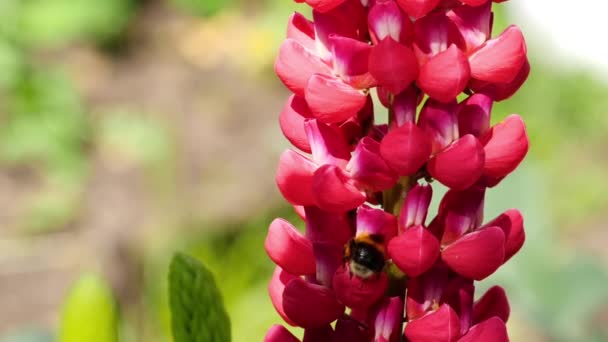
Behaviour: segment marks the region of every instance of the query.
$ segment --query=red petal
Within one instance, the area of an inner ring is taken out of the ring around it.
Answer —
[[[410,48],[397,42],[388,36],[372,49],[369,60],[369,71],[379,84],[394,94],[399,93],[408,87],[416,78],[418,74],[418,63],[415,56]]]
[[[505,292],[503,288],[499,286],[494,286],[489,289],[486,292],[480,299],[475,302],[473,309],[473,323],[476,324],[492,317],[497,317],[506,323],[510,314],[510,306]]]
[[[327,74],[331,74],[331,71],[327,65],[323,63],[319,57],[315,55],[294,39],[287,38],[281,45],[279,51],[275,64],[275,71],[285,86],[299,96],[304,96],[308,81],[312,75],[316,73]]]
[[[417,184],[407,193],[399,218],[399,229],[401,233],[407,228],[418,225],[424,226],[432,196],[432,187],[429,185],[421,185]]]
[[[465,235],[446,248],[442,253],[442,260],[457,273],[465,277],[476,280],[481,280],[495,272],[504,260],[504,253],[505,237],[503,231],[498,227],[489,227]]]
[[[422,226],[416,226],[407,230],[403,233],[391,240],[388,247],[388,252],[394,263],[407,275],[411,277],[416,277],[425,272],[433,265],[439,256],[440,252],[440,246],[438,241],[432,233]]]
[[[497,317],[493,317],[472,327],[467,334],[458,340],[458,342],[478,342],[482,341],[503,342],[509,342],[509,340],[506,327],[504,322]]]
[[[287,34],[287,38],[291,38],[295,40],[303,46],[311,51],[316,51],[315,41],[315,37],[314,26],[313,22],[309,20],[304,16],[298,12],[294,12],[294,14],[290,18],[288,23]]]
[[[421,101],[423,96],[422,92],[418,88],[412,85],[410,87],[393,97],[392,108],[392,112],[388,112],[392,117],[393,125],[397,127],[403,126],[407,123],[414,123],[415,120],[417,107]],[[377,88],[381,90],[385,88]],[[381,92],[379,91],[379,97]],[[389,104],[387,107],[391,107]]]
[[[523,218],[520,212],[516,209],[510,209],[505,212],[486,224],[485,226],[496,226],[502,229],[506,237],[505,250],[505,262],[508,260],[521,249],[525,241],[525,233],[523,223]]]
[[[377,277],[372,275],[369,279],[363,279],[355,275],[351,274],[347,264],[343,267],[338,268],[333,278],[333,286],[339,301],[350,308],[363,309],[367,309],[379,301],[383,297],[388,285],[388,279],[385,273],[379,273]]]
[[[309,328],[304,330],[303,342],[333,342],[334,334],[333,329],[331,325],[327,324],[322,327],[318,328]]]
[[[492,83],[507,83],[513,81],[526,61],[526,46],[522,32],[515,26],[509,26],[501,35],[494,39],[488,41],[472,54],[469,58],[471,69],[471,77],[480,80]]]
[[[306,120],[304,123],[304,129],[309,143],[311,147],[313,160],[318,165],[322,165],[327,164],[336,165],[341,167],[346,166],[347,162],[350,158],[350,147],[339,131],[323,123],[316,120]]]
[[[380,155],[380,143],[367,136],[360,140],[346,169],[350,172],[351,177],[373,191],[383,191],[392,188],[398,180],[398,176],[386,163]]]
[[[436,311],[428,314],[420,318],[408,322],[405,328],[405,334],[409,342],[453,342],[458,339],[460,332],[460,324],[458,316],[449,305],[444,304]],[[484,340],[488,342],[493,340]]]
[[[323,286],[313,284],[299,278],[287,282],[283,294],[283,307],[286,315],[297,325],[304,328],[318,328],[330,323],[337,319],[344,313],[345,307],[338,302],[333,291]]]
[[[310,153],[311,151],[310,145],[304,129],[304,121],[309,118],[313,117],[303,97],[295,95],[291,95],[288,99],[280,115],[279,120],[280,128],[287,139],[296,147],[305,152]]]
[[[273,325],[268,331],[263,341],[266,342],[300,342],[295,336],[284,327],[280,325]]]
[[[448,49],[431,58],[428,62],[421,67],[417,82],[420,88],[431,97],[442,102],[446,102],[453,101],[465,88],[471,75],[471,70],[467,58],[456,45],[451,45]]]
[[[485,163],[483,172],[484,176],[495,178],[500,178],[504,177],[510,173],[521,163],[528,151],[529,146],[529,142],[524,123],[520,116],[516,115],[510,115],[502,122],[492,127],[489,133],[483,138],[485,155]]]
[[[352,226],[351,220],[346,213],[337,214],[324,211],[314,206],[305,206],[306,222],[306,235],[313,243],[318,242],[325,242],[332,243],[343,246],[353,237],[354,229]]]
[[[274,271],[268,287],[269,295],[272,303],[278,313],[283,319],[287,323],[295,327],[295,324],[285,313],[283,302],[283,295],[285,288],[286,284],[292,280],[297,279],[297,277],[286,272],[277,266]]]
[[[411,175],[418,171],[426,162],[431,152],[431,142],[429,137],[423,130],[411,123],[407,123],[402,126],[392,130],[387,134],[381,142],[380,153],[390,167],[400,175],[405,176]]]
[[[315,259],[313,253],[312,243],[307,239],[294,227],[288,222],[282,219],[278,218],[270,224],[267,236],[264,245],[267,252],[272,261],[288,272],[295,275],[308,275],[315,274]]]
[[[369,329],[365,327],[360,323],[354,319],[349,317],[349,318],[339,318],[336,324],[336,328],[333,342],[369,342],[371,338]]]
[[[484,136],[488,131],[490,127],[490,120],[493,101],[491,97],[482,93],[476,93],[467,98],[464,102],[461,103],[457,114],[458,120],[458,129],[461,136],[468,134],[471,134],[478,138]]]
[[[423,17],[438,5],[440,0],[397,0],[397,2],[402,9],[412,18],[417,19]]]
[[[335,8],[347,0],[305,0],[306,3],[316,10],[320,12],[326,12],[331,10]]]
[[[312,188],[313,174],[317,166],[306,157],[292,150],[286,150],[281,156],[279,162],[275,180],[280,191],[287,201],[295,205],[310,205],[314,204],[314,198],[312,192]]]
[[[315,171],[313,178],[312,188],[315,204],[322,209],[331,212],[345,212],[353,209],[364,203],[366,199],[365,194],[354,186],[352,181],[348,177],[340,168],[332,165],[325,165]]]
[[[313,115],[321,121],[327,123],[335,123],[344,121],[356,115],[358,111],[364,107],[367,97],[360,91],[348,85],[336,78],[318,74],[314,74],[308,81],[305,93],[306,102],[308,103]]]
[[[492,1],[484,0],[459,0],[463,3],[472,6],[479,6],[483,4]],[[501,1],[494,1],[497,2],[503,2]],[[502,0],[505,1],[507,0]]]
[[[463,190],[474,184],[480,177],[482,173],[484,165],[484,150],[479,140],[472,135],[469,134],[459,139],[443,151],[434,156],[428,163],[428,169],[431,175],[443,184],[452,189],[459,190]]]

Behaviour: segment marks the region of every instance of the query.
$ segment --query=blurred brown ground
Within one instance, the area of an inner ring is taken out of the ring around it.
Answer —
[[[146,239],[168,222],[190,222],[239,221],[280,202],[273,175],[278,155],[285,145],[276,118],[286,94],[275,79],[266,81],[221,62],[221,54],[215,65],[200,65],[189,55],[198,42],[198,54],[211,56],[220,53],[204,44],[199,21],[176,13],[153,1],[136,19],[130,30],[126,49],[113,56],[90,46],[77,46],[41,54],[40,63],[64,65],[79,89],[94,120],[100,111],[110,108],[148,115],[164,123],[177,143],[174,170],[171,177],[175,185],[168,199],[160,200],[154,194],[141,166],[124,158],[114,146],[92,145],[93,163],[90,180],[86,186],[82,214],[68,227],[56,232],[25,236],[14,227],[28,197],[38,188],[39,176],[32,170],[0,170],[0,204],[3,214],[0,218],[0,293],[0,333],[29,326],[55,326],[61,303],[70,285],[84,269],[101,269],[110,279],[122,303],[139,301],[142,272],[138,252],[145,247]],[[233,39],[232,44],[239,44],[239,37],[224,34],[222,39]],[[158,232],[161,239],[165,234]]]

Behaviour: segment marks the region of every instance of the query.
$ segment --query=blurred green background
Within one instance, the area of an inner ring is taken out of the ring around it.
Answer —
[[[122,341],[170,341],[167,281],[168,264],[173,251],[185,251],[201,259],[215,274],[230,315],[234,342],[260,341],[269,325],[280,320],[266,295],[266,285],[273,267],[262,249],[267,225],[277,215],[299,222],[274,187],[274,171],[280,152],[288,146],[278,127],[277,118],[287,93],[272,72],[272,63],[291,11],[308,9],[286,0],[0,0],[0,341],[22,342],[55,341],[67,325],[87,329],[75,317],[84,317],[108,334],[97,336],[99,341],[111,341],[114,334]],[[478,288],[499,284],[506,286],[514,312],[509,323],[512,341],[607,341],[608,337],[608,193],[608,85],[591,70],[573,61],[559,68],[531,22],[524,26],[533,70],[529,81],[515,97],[494,107],[494,122],[513,112],[525,118],[532,143],[530,154],[519,170],[487,196],[487,219],[513,206],[521,209],[525,215],[528,240],[522,252]],[[522,23],[509,13],[510,2],[497,6],[495,34],[511,22]],[[63,341],[78,341],[79,337],[61,335]]]

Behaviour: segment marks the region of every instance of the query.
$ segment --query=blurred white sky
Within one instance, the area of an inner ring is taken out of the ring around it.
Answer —
[[[531,40],[533,39],[537,48],[550,49],[546,51],[530,51],[535,55],[550,58],[549,63],[561,67],[566,66],[576,68],[589,69],[594,72],[605,81],[608,81],[608,2],[601,0],[511,0],[501,5],[507,5],[512,12],[517,23]]]

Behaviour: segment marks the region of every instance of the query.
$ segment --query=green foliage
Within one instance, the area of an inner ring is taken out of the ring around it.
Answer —
[[[169,296],[172,315],[172,329],[175,342],[230,342],[230,322],[224,307],[222,298],[211,272],[195,259],[187,255],[179,253],[174,256],[170,266],[169,281]]]
[[[131,0],[106,0],[102,1],[90,0],[31,0],[23,2],[21,9],[21,31],[23,41],[30,45],[55,45],[79,39],[94,39],[100,41],[107,41],[115,38],[123,32],[133,12],[134,6]]]
[[[86,274],[81,277],[70,291],[64,304],[58,339],[58,342],[113,342],[118,341],[118,319],[116,305],[111,291],[104,279],[97,275],[93,274]]]
[[[221,11],[235,3],[235,0],[172,0],[170,1],[178,7],[183,9],[193,14],[205,17],[211,16],[217,14]]]

